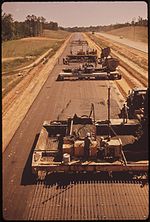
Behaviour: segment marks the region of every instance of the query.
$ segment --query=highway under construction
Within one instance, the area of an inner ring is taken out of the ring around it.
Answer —
[[[48,77],[33,103],[21,122],[18,128],[6,147],[3,156],[3,215],[6,220],[145,220],[148,216],[148,161],[147,110],[147,91],[148,81],[142,75],[138,75],[138,68],[132,76],[133,67],[126,64],[125,60],[121,60],[110,47],[99,46],[95,40],[94,34],[89,35],[81,33],[73,33],[69,38],[65,48],[59,57],[53,69],[49,73]],[[85,145],[86,142],[85,137],[90,137],[91,145]],[[44,67],[50,68],[48,60]],[[129,110],[125,110],[124,104],[127,104]]]

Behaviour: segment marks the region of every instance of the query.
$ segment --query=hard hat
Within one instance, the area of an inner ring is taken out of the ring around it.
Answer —
[[[87,133],[87,137],[90,137],[90,133],[88,131]]]

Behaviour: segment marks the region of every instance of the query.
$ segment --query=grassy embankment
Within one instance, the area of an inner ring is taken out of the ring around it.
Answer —
[[[24,38],[22,39],[9,41],[2,43],[2,72],[9,72],[15,70],[15,69],[23,67],[30,64],[47,51],[51,48],[53,49],[53,53],[52,54],[60,47],[64,40],[68,35],[68,33],[63,31],[55,31],[45,30],[42,37],[38,37]]]
[[[45,30],[42,36],[40,37],[23,38],[23,39],[9,41],[2,43],[2,72],[5,72],[2,76],[2,94],[3,96],[7,94],[10,90],[24,78],[24,74],[23,76],[18,76],[18,72],[15,72],[14,70],[27,66],[31,64],[37,59],[51,48],[53,49],[48,55],[49,59],[55,53],[62,44],[66,38],[69,34],[68,32],[62,31],[55,31]]]
[[[135,41],[139,41],[143,42],[148,43],[148,27],[136,26],[128,26],[130,27],[119,28],[121,29],[116,29],[106,32],[109,34],[115,35],[118,36],[124,36],[122,37],[127,38]]]

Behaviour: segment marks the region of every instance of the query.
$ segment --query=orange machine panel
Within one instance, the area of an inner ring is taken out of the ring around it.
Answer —
[[[77,140],[76,142],[75,140],[74,147],[74,156],[77,157],[83,157],[84,155],[84,141],[82,140]]]
[[[77,140],[79,141],[75,141],[74,146],[74,156],[77,157],[83,157],[84,155],[84,141],[82,140]],[[90,145],[90,156],[92,157],[96,157],[97,155],[97,141],[92,141],[92,145]]]
[[[68,144],[70,143],[66,144],[63,144],[63,154],[66,153],[67,153],[71,155],[72,155],[72,144]]]

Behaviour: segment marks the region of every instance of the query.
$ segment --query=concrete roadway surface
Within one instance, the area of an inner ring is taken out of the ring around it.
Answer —
[[[113,41],[123,44],[136,49],[142,51],[146,53],[148,53],[148,44],[146,43],[141,42],[137,41],[135,41],[122,37],[124,38],[120,38],[120,36],[117,36],[105,33],[99,32],[101,33],[97,32],[95,33],[97,34],[110,39]]]
[[[43,184],[35,181],[35,179],[31,172],[31,161],[33,150],[36,144],[42,125],[45,120],[53,120],[57,118],[64,119],[76,113],[79,115],[87,114],[88,116],[92,102],[95,106],[96,119],[107,119],[107,88],[110,83],[111,87],[111,118],[118,118],[119,107],[117,100],[117,92],[112,82],[104,81],[63,81],[61,82],[55,81],[58,74],[63,68],[62,59],[69,51],[69,45],[61,56],[59,64],[56,65],[27,114],[3,154],[3,185],[2,189],[3,195],[3,217],[7,220],[41,220],[64,219],[83,219],[85,214],[87,219],[98,218],[105,219],[114,218],[140,218],[147,217],[148,211],[148,203],[147,186],[141,189],[139,184],[133,187],[134,184],[121,184],[116,186],[112,184],[112,186],[104,185],[100,178],[99,182],[94,182],[95,185],[91,185],[92,182],[86,182],[85,186],[81,176],[77,175],[73,177],[74,181],[69,180],[69,184],[63,185],[68,181],[64,175],[60,176],[50,176],[48,181]],[[121,198],[118,194],[118,189],[122,189],[122,194],[122,198],[129,197],[131,200],[131,204],[124,202],[117,205],[115,201],[119,200]],[[84,202],[86,209],[81,204],[81,198],[83,195],[87,198]],[[115,211],[111,211],[112,217],[108,208],[109,203]],[[115,195],[118,200],[112,200],[110,194]],[[136,196],[136,202],[133,196],[130,198],[132,193],[135,187],[134,195]],[[127,213],[123,213],[122,217],[120,213],[124,207]],[[84,194],[85,189],[89,192],[96,192],[91,195],[90,193]],[[93,208],[97,215],[92,216]],[[69,106],[65,109],[66,105],[70,100]],[[98,198],[95,203],[93,198]],[[73,38],[79,38],[79,34]],[[105,205],[105,210],[101,209]],[[97,176],[94,181],[98,180]],[[92,205],[93,202],[97,205]],[[136,211],[140,212],[137,215]],[[97,191],[91,189],[98,189]]]

